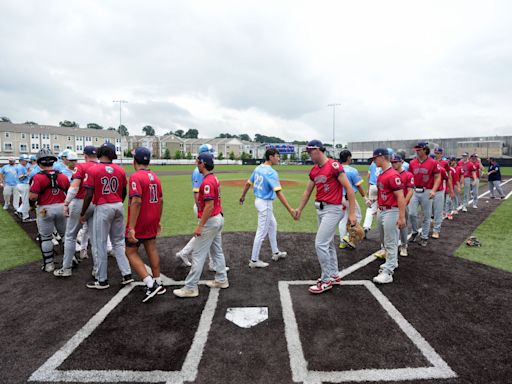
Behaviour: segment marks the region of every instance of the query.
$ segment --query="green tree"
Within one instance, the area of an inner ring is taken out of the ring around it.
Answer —
[[[102,130],[103,128],[104,127],[100,125],[95,123],[88,123],[87,126],[87,128],[92,129]]]
[[[39,125],[35,122],[31,121],[27,121],[23,123],[26,125]]]
[[[219,152],[217,158],[218,160],[222,160],[224,159],[224,155],[223,152]]]
[[[155,136],[155,131],[153,127],[149,125],[147,125],[143,127],[142,130],[145,134],[147,136]]]
[[[126,126],[121,124],[118,128],[118,133],[122,136],[129,136],[129,132]]]
[[[168,147],[166,147],[163,158],[166,159],[171,159],[171,155],[170,151]]]
[[[295,153],[292,153],[290,156],[290,160],[292,161],[296,161],[296,157],[297,158]]]
[[[188,153],[187,151],[186,158],[188,160],[194,159],[193,158],[192,153],[189,151]]]
[[[235,154],[232,150],[229,154],[229,159],[231,160],[235,160]]]
[[[12,121],[6,116],[1,116],[0,118],[0,122],[6,122],[11,123]]]
[[[288,160],[288,155],[287,154],[283,154],[282,156],[282,160],[284,161]]]
[[[175,136],[182,138],[183,138],[184,132],[184,131],[180,129],[178,130],[177,130],[174,132]]]
[[[63,127],[78,128],[79,128],[79,124],[74,121],[63,120],[65,121],[59,121],[59,126]]]
[[[116,128],[112,127],[108,127],[107,130],[110,131],[117,131]]]
[[[241,156],[241,160],[247,160],[251,159],[251,155],[249,153],[243,152],[242,152]]]
[[[132,150],[128,149],[127,148],[124,152],[124,157],[129,157],[129,158],[133,157]]]
[[[286,142],[282,139],[277,137],[272,136],[268,136],[259,134],[256,134],[255,137],[254,141],[256,142],[265,143],[282,143]]]
[[[199,133],[197,129],[188,129],[188,130],[183,136],[183,138],[190,138],[197,139]]]
[[[241,134],[240,136],[239,134],[239,139],[245,141],[250,141],[248,142],[252,141],[251,137],[247,134]]]
[[[182,159],[182,152],[181,150],[177,150],[175,153],[175,157],[174,158],[178,160],[181,159]]]
[[[307,152],[303,152],[301,155],[301,160],[304,162],[308,160],[310,159],[308,158],[310,158],[308,153]]]

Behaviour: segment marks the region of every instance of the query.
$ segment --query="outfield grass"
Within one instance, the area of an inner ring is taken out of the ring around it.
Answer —
[[[0,210],[0,225],[3,229],[0,239],[0,270],[5,270],[26,263],[41,259],[41,254],[39,248],[19,226],[17,223],[7,212]]]
[[[512,243],[512,227],[509,220],[512,216],[512,199],[508,199],[503,202],[476,230],[473,234],[482,242],[482,247],[469,247],[463,243],[456,251],[454,255],[473,261],[488,265],[511,272],[512,272],[512,257],[510,251],[510,246]]]

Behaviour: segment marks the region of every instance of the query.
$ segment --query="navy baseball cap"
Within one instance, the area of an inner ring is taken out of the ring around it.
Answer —
[[[462,157],[467,157],[470,155],[466,152],[465,151],[462,155]]]
[[[319,140],[312,140],[307,143],[306,150],[317,149],[322,149],[323,147],[323,143]]]
[[[402,162],[402,158],[401,156],[397,154],[393,154],[390,161],[393,163],[398,162]]]
[[[95,146],[91,146],[89,145],[84,147],[83,152],[86,155],[90,155],[88,156],[96,155],[97,151],[97,150]]]
[[[443,148],[439,147],[437,147],[434,149],[434,153],[443,153]]]
[[[150,150],[148,148],[144,147],[137,147],[134,151],[133,156],[135,160],[139,163],[149,163],[151,156]]]
[[[389,152],[387,148],[378,148],[373,151],[373,156],[369,159],[374,159],[375,157],[382,156],[389,156]]]
[[[201,153],[197,158],[198,161],[203,163],[206,165],[213,166],[214,164],[214,159],[212,154],[210,153],[204,152],[206,153]]]
[[[416,150],[418,150],[423,149],[428,147],[428,142],[424,141],[419,141],[414,148]]]

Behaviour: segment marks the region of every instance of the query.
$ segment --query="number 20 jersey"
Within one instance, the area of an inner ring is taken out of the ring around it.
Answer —
[[[87,171],[83,184],[85,189],[94,189],[93,204],[98,205],[122,202],[122,197],[123,191],[126,187],[126,174],[123,168],[117,164],[100,162],[94,166],[90,167]]]

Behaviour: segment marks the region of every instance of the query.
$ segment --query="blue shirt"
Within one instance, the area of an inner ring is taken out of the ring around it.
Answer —
[[[497,171],[493,173],[489,175],[488,176],[488,180],[491,181],[501,181],[501,176],[500,167],[498,163],[491,163],[488,170],[489,172],[493,171]]]
[[[63,164],[64,166],[63,168],[58,171],[61,172],[63,174],[71,181],[71,178],[74,172],[74,171],[69,169],[68,167]]]
[[[276,192],[281,190],[282,188],[279,181],[278,172],[268,165],[261,164],[254,170],[249,180],[249,181],[253,186],[253,190],[255,197],[265,200],[274,200],[276,197]]]
[[[53,169],[62,173],[64,172],[64,168],[66,168],[66,166],[60,160],[56,162],[54,162],[53,167]]]
[[[369,180],[369,184],[376,185],[377,181],[377,167],[375,163],[376,162],[372,162],[369,168],[369,173],[370,175]]]
[[[41,168],[36,163],[32,169],[29,174],[28,177],[29,183],[35,175],[41,171]]]
[[[27,166],[24,166],[20,164],[16,167],[16,171],[18,179],[19,184],[28,184],[29,182],[28,174],[28,170]],[[23,176],[26,176],[22,178],[19,178]]]
[[[406,171],[410,170],[409,169],[409,163],[405,161],[402,163],[402,168]]]
[[[4,184],[8,186],[16,186],[19,182],[17,175],[17,171],[16,170],[17,166],[8,164],[3,166],[0,170],[4,177]]]
[[[196,167],[193,172],[192,175],[192,185],[193,191],[194,193],[198,193],[202,182],[204,177],[199,171],[197,167]]]
[[[347,177],[355,193],[356,192],[358,191],[358,186],[362,184],[364,182],[363,181],[358,171],[354,168],[349,165],[343,165],[344,170]],[[346,191],[345,194],[346,196]]]

